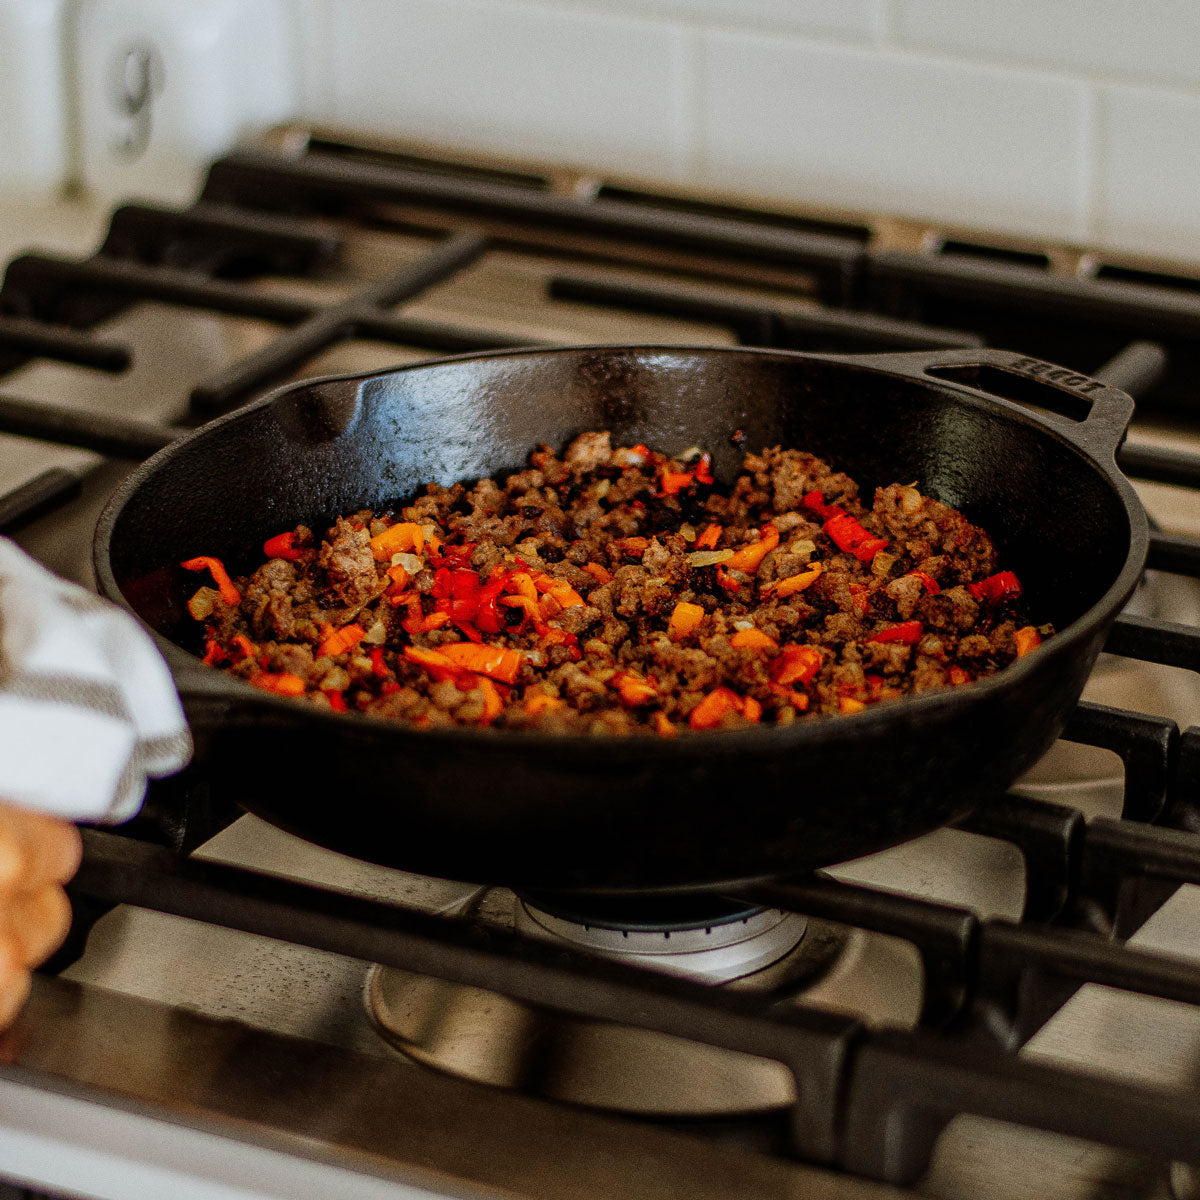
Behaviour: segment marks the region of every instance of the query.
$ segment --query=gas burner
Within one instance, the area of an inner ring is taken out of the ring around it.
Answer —
[[[646,901],[588,899],[584,904],[556,895],[526,893],[517,897],[514,925],[519,932],[534,936],[556,938],[593,953],[712,983],[722,983],[766,972],[772,965],[786,961],[805,935],[806,919],[802,916],[740,904],[709,896],[668,898]]]
[[[500,995],[378,965],[367,976],[367,1011],[381,1034],[407,1056],[445,1072],[500,1087],[595,1108],[646,1115],[692,1117],[762,1113],[795,1102],[793,1078],[779,1063],[642,1030],[578,1019],[518,1003]],[[478,894],[463,913],[483,924],[570,945],[599,955],[762,995],[768,1005],[813,1004],[907,1025],[914,1024],[922,997],[918,970],[904,972],[904,949],[889,938],[871,938],[859,930],[775,910],[752,908],[711,897],[675,897],[651,901],[575,900],[555,895],[511,892],[497,887]],[[888,977],[886,990],[871,984]]]

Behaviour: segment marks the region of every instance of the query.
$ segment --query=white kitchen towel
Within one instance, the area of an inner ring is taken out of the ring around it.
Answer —
[[[152,640],[129,614],[80,587],[52,575],[6,539],[0,538],[0,800],[74,820],[120,822],[135,815],[144,799],[147,777],[167,775],[183,767],[191,756],[191,740],[170,672]]]

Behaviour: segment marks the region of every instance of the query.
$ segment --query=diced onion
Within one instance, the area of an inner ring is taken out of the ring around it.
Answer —
[[[754,628],[754,623],[751,619],[737,619],[731,622],[732,625],[736,630],[741,631]]]
[[[873,557],[871,561],[871,570],[874,575],[882,577],[888,574],[896,561],[896,557],[883,551],[879,551]]]
[[[344,668],[335,666],[322,677],[320,684],[320,690],[327,691],[342,691],[350,686],[350,676]]]
[[[411,576],[416,574],[426,566],[424,558],[408,552],[399,552],[392,555],[390,562],[392,566],[401,566]]]
[[[595,487],[594,494],[597,499],[602,499],[607,495],[611,487],[611,479],[602,479]]]
[[[207,587],[200,587],[187,603],[188,611],[194,619],[199,621],[206,620],[211,614],[219,594],[214,589]]]
[[[687,558],[690,565],[695,568],[704,567],[721,563],[733,557],[735,552],[732,548],[721,550],[710,550],[696,551],[688,554]]]
[[[686,523],[680,526],[679,533],[687,542],[694,542],[697,536],[697,532],[691,524]]]
[[[793,553],[799,555],[810,555],[816,551],[816,547],[815,542],[810,539],[798,539],[788,545],[787,549],[789,553]]]
[[[362,643],[373,645],[379,645],[384,643],[386,639],[386,629],[384,624],[381,620],[376,620],[367,631],[361,640]]]

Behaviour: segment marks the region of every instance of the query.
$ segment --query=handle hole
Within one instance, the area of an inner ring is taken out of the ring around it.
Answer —
[[[1055,415],[1077,422],[1086,421],[1091,409],[1091,402],[1084,397],[1065,390],[1031,376],[1007,371],[990,364],[937,366],[927,368],[926,375],[969,386],[1021,405],[1037,413]],[[1072,380],[1086,381],[1087,377],[1066,372]]]

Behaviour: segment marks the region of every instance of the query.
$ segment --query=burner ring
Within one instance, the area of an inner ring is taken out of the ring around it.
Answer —
[[[520,890],[516,895],[529,908],[571,924],[588,928],[635,932],[662,932],[691,931],[734,923],[762,912],[760,907],[709,893],[688,893],[648,896],[597,896],[545,891]]]
[[[620,927],[578,914],[573,919],[535,907],[527,897],[520,897],[516,908],[515,921],[518,931],[542,938],[551,938],[605,957],[633,962],[673,974],[681,974],[715,983],[725,982],[764,969],[791,952],[804,936],[806,918],[774,909],[746,908],[719,917],[698,917],[693,921],[657,925],[647,912],[633,927]]]

